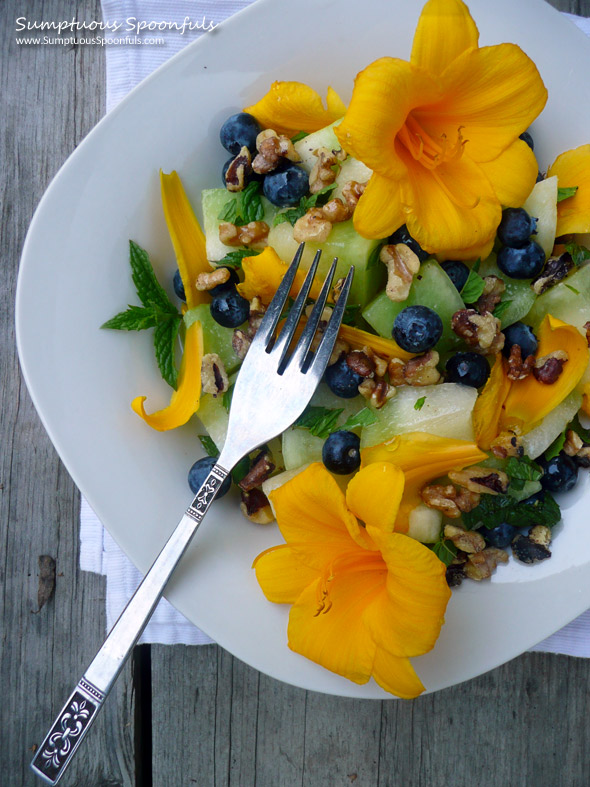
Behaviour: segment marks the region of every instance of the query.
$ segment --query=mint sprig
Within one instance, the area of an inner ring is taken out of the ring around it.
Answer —
[[[229,200],[223,207],[218,216],[218,220],[229,222],[237,226],[242,226],[254,221],[261,221],[264,217],[264,208],[261,201],[260,188],[260,183],[257,181],[253,181],[234,197]]]
[[[574,196],[578,189],[578,185],[573,187],[558,187],[557,203]]]
[[[484,279],[480,276],[478,272],[480,264],[480,260],[478,259],[469,273],[469,276],[460,292],[460,295],[465,304],[470,304],[476,302],[482,294],[485,286]]]
[[[212,439],[209,435],[199,435],[199,440],[203,448],[208,456],[216,458],[220,455],[216,445]]]
[[[505,471],[510,478],[510,484],[513,490],[519,491],[523,489],[527,481],[539,481],[543,474],[542,469],[533,461],[524,455],[522,458],[510,457],[506,464]]]
[[[451,564],[457,553],[457,548],[451,540],[445,538],[442,531],[441,532],[438,541],[433,544],[432,549],[434,553],[447,567]]]
[[[312,435],[325,439],[337,428],[337,423],[339,416],[343,413],[343,408],[335,409],[327,408],[319,406],[308,406],[294,424],[297,427],[308,429]]]
[[[590,258],[590,249],[573,241],[565,245],[566,251],[570,254],[575,265],[578,266]]]
[[[482,495],[480,503],[472,511],[462,514],[462,522],[469,530],[482,526],[491,529],[502,523],[510,524],[516,527],[522,527],[540,524],[552,527],[560,521],[561,517],[559,506],[552,496],[546,492],[542,498],[530,503],[519,502],[507,495]]]
[[[493,311],[493,316],[500,320],[501,320],[503,316],[506,312],[512,303],[512,300],[501,301],[501,302],[497,304]]]
[[[316,193],[308,197],[301,197],[298,207],[290,208],[283,212],[276,215],[274,221],[274,226],[288,221],[293,227],[298,219],[302,217],[311,208],[323,205],[327,202],[333,190],[338,186],[334,183],[326,186]]]
[[[344,430],[350,430],[371,425],[377,422],[378,419],[373,410],[368,407],[364,407],[359,411],[349,417],[339,429]]]
[[[242,268],[242,263],[244,258],[253,257],[259,255],[260,251],[245,248],[241,248],[228,253],[227,255],[218,262],[215,263],[216,267],[224,267],[222,266],[237,268]]]

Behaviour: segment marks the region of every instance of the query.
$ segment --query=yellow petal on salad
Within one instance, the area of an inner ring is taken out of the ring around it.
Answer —
[[[401,198],[400,185],[398,180],[381,176],[377,173],[372,174],[353,214],[353,221],[355,229],[362,237],[380,239],[391,233],[391,227],[399,227],[405,223],[405,214]]]
[[[503,406],[510,389],[511,382],[507,375],[502,355],[498,354],[496,358],[489,377],[482,391],[476,400],[473,412],[473,423],[478,445],[484,450],[489,450],[491,442],[496,438],[500,431],[500,421],[503,410]]]
[[[500,424],[503,428],[514,426],[520,427],[524,432],[528,431],[559,405],[578,384],[587,367],[589,358],[589,349],[586,340],[575,327],[559,320],[549,314],[543,319],[538,332],[539,345],[537,353],[537,359],[559,350],[567,352],[568,358],[558,379],[552,384],[545,384],[537,380],[533,374],[524,379],[513,382],[506,400]]]
[[[557,236],[572,233],[590,233],[590,144],[585,144],[575,149],[567,151],[561,154],[550,167],[547,174],[548,177],[555,175],[558,177],[558,184],[560,188],[579,187],[575,195],[559,202],[557,206]]]
[[[411,64],[429,70],[433,73],[440,73],[459,55],[467,49],[477,47],[479,35],[478,30],[467,6],[460,0],[429,0],[422,10],[415,33],[411,56]]]
[[[245,298],[249,300],[257,296],[266,304],[270,303],[283,277],[289,268],[289,264],[281,260],[274,248],[267,246],[259,255],[245,258],[242,263],[242,270],[244,274],[244,281],[237,286],[238,292]],[[293,286],[290,294],[296,294],[301,287],[306,275],[305,271],[299,270],[295,277]],[[314,299],[319,295],[321,284],[316,278],[310,292],[310,297]]]
[[[378,354],[391,358],[395,357],[405,361],[411,359],[415,355],[402,349],[393,339],[389,339],[375,335],[354,326],[342,325],[339,332],[339,337],[350,345],[352,349],[361,349],[364,347],[368,347]]]
[[[152,428],[159,431],[166,431],[184,425],[199,408],[201,389],[201,366],[203,355],[203,333],[200,321],[196,321],[187,329],[184,344],[184,349],[179,373],[177,390],[173,392],[169,405],[165,408],[150,414],[146,412],[144,406],[145,396],[136,397],[131,404],[133,410]]]
[[[206,253],[205,238],[176,170],[167,175],[161,171],[160,175],[163,210],[185,292],[187,307],[191,308],[202,303],[208,303],[211,299],[207,292],[196,290],[196,280],[199,273],[212,271]]]
[[[333,88],[328,89],[327,109],[325,108],[319,94],[312,88],[302,83],[293,81],[275,81],[268,92],[256,103],[245,108],[244,111],[254,116],[263,129],[270,128],[281,134],[292,136],[302,131],[310,133],[318,130],[340,118],[344,114],[345,106]]]

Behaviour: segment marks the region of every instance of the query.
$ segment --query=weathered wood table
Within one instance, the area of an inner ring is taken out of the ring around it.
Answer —
[[[213,644],[205,647],[140,646],[136,651],[90,735],[62,783],[81,787],[225,785],[272,787],[345,785],[488,786],[582,787],[590,783],[590,660],[529,653],[476,680],[411,702],[375,702],[334,698],[285,686],[249,668]],[[104,578],[78,570],[78,493],[56,455],[33,408],[21,378],[14,344],[13,307],[17,268],[24,236],[35,208],[51,177],[104,113],[104,51],[98,47],[16,46],[15,19],[26,12],[29,19],[100,19],[100,0],[4,0],[0,3],[1,49],[2,240],[3,282],[0,289],[2,329],[0,364],[0,505],[1,681],[0,786],[35,785],[27,766],[56,712],[104,638]],[[57,560],[57,582],[54,596],[37,615],[38,556],[46,554]],[[590,16],[590,0],[552,0],[559,9]]]

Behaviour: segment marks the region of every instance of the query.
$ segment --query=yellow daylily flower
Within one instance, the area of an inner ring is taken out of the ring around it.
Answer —
[[[291,649],[332,671],[360,684],[366,683],[371,676],[388,692],[404,698],[415,698],[425,689],[408,658],[426,653],[433,647],[439,634],[450,592],[445,579],[445,566],[430,550],[411,538],[391,531],[391,525],[404,485],[403,472],[389,464],[359,471],[344,497],[336,481],[320,463],[315,463],[270,494],[279,527],[286,542],[261,554],[254,563],[257,578],[266,597],[272,602],[292,604],[288,627],[288,642]],[[370,500],[376,493],[386,504],[386,511],[381,519]],[[358,519],[364,520],[366,527],[360,525]]]
[[[590,233],[590,144],[586,144],[565,152],[558,156],[547,172],[547,177],[557,175],[559,186],[565,188],[578,186],[578,190],[574,196],[561,201],[557,206],[557,236],[573,233]]]
[[[564,364],[562,372],[554,384],[545,384],[540,382],[531,374],[524,379],[512,382],[509,392],[505,400],[500,421],[500,428],[518,427],[523,433],[529,431],[564,400],[578,384],[588,365],[590,352],[586,340],[575,327],[559,320],[548,314],[543,320],[539,328],[538,335],[539,344],[537,354],[538,359],[560,349],[567,353],[568,359]]]
[[[185,291],[187,307],[191,308],[202,303],[208,303],[211,299],[207,292],[196,290],[196,280],[199,273],[211,271],[211,266],[207,260],[205,238],[176,170],[167,175],[161,171],[160,176],[162,201],[164,214],[175,253],[180,274]]]
[[[272,128],[278,133],[292,136],[300,132],[314,132],[342,117],[346,111],[346,107],[336,92],[331,87],[327,88],[326,109],[319,94],[310,87],[302,83],[291,81],[275,81],[266,95],[256,103],[243,110],[254,116],[263,129]]]
[[[492,441],[496,438],[500,431],[500,422],[502,415],[504,403],[511,387],[511,382],[507,375],[505,364],[501,354],[498,354],[485,385],[475,403],[473,414],[474,431],[476,436],[478,445],[484,450],[489,450]]]
[[[541,111],[548,95],[534,63],[516,45],[508,44],[478,48],[478,31],[463,0],[430,0],[425,4],[417,27],[410,62],[384,56],[357,74],[351,103],[341,124],[334,129],[343,148],[374,171],[355,211],[354,226],[361,235],[370,238],[386,237],[404,223],[425,250],[462,259],[487,256],[501,217],[502,206],[521,206],[535,183],[537,167],[533,153],[519,137]]]
[[[159,431],[166,431],[184,425],[199,408],[201,389],[201,367],[203,355],[203,333],[200,321],[196,321],[186,331],[184,347],[178,379],[178,385],[177,390],[173,392],[168,406],[151,414],[146,413],[144,406],[145,396],[139,396],[134,399],[131,404],[132,409],[152,428]]]
[[[409,517],[412,510],[422,502],[419,492],[426,483],[445,475],[451,470],[459,470],[487,459],[487,455],[473,442],[440,437],[422,432],[412,432],[397,436],[389,442],[361,450],[362,467],[367,469],[374,463],[392,463],[403,471],[405,478],[405,487],[403,496],[395,523],[395,530],[402,533],[407,533],[409,528]]]

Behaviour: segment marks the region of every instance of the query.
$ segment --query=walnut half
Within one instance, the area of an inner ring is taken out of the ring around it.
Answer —
[[[386,287],[386,293],[389,299],[395,302],[403,302],[408,296],[414,275],[418,273],[420,266],[420,261],[417,255],[405,244],[389,244],[382,247],[380,254],[380,261],[386,265],[388,273],[388,279]]]

